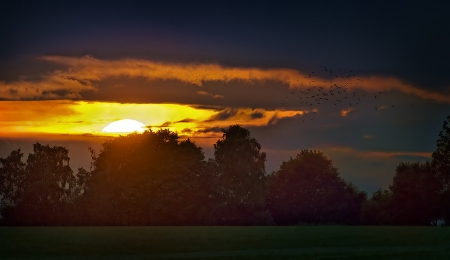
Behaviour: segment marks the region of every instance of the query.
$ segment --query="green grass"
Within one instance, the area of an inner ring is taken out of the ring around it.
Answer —
[[[268,227],[4,227],[0,228],[0,259],[7,259],[155,259],[450,259],[450,228],[446,227],[355,227],[321,226],[275,227]]]

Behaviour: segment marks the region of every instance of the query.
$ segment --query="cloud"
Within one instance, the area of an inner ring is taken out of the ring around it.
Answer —
[[[219,121],[224,121],[231,118],[231,117],[236,116],[236,115],[239,111],[239,109],[237,108],[227,108],[214,115],[204,122]],[[245,112],[244,113],[242,109],[240,113],[242,116]]]
[[[287,118],[294,117],[298,115],[302,115],[310,111],[298,110],[267,110],[261,109],[239,108],[225,108],[207,119],[202,123],[213,123],[222,126],[234,124],[239,124],[245,126],[259,126],[276,123],[276,120],[283,118]]]
[[[255,112],[249,116],[253,119],[258,119],[263,117],[265,115],[261,112]]]
[[[197,120],[189,118],[187,118],[174,122],[177,123],[186,123],[197,122]]]
[[[73,107],[75,101],[48,101],[48,103],[44,103],[40,101],[17,102],[15,101],[2,101],[0,104],[0,125],[4,125],[8,122],[24,122],[22,123],[31,122],[37,120],[48,120],[54,118],[74,116],[79,114]]]
[[[342,109],[341,112],[341,116],[343,117],[347,116],[347,114],[351,112],[353,109],[354,108],[350,108],[346,109]]]
[[[147,125],[146,127],[149,129],[154,127],[159,128],[167,128],[171,126],[172,124],[172,122],[168,121],[165,122],[161,124],[155,125]]]
[[[215,134],[219,133],[222,133],[222,128],[220,127],[209,127],[211,128],[206,128],[197,130],[196,133],[202,133],[200,134],[211,133]]]
[[[197,91],[197,94],[206,96],[210,96],[214,98],[224,98],[224,96],[223,95],[213,94],[209,93],[205,91]]]
[[[76,80],[72,77],[60,75],[62,72],[57,71],[49,75],[42,76],[40,81],[29,81],[21,80],[13,82],[4,82],[0,81],[0,98],[12,100],[22,100],[45,99],[82,99],[81,92],[86,91],[96,91],[95,86],[91,82],[87,82]]]
[[[150,80],[172,80],[202,86],[207,82],[221,82],[228,83],[232,81],[238,81],[251,83],[256,81],[261,82],[268,82],[273,81],[288,85],[292,89],[299,89],[304,90],[313,86],[317,87],[328,88],[335,86],[346,87],[349,91],[360,89],[368,92],[389,91],[395,90],[402,93],[441,102],[450,102],[450,95],[436,92],[421,88],[396,77],[390,77],[370,76],[366,77],[354,76],[338,77],[332,78],[309,75],[305,77],[300,71],[286,68],[267,69],[246,67],[229,67],[216,64],[158,62],[146,60],[131,59],[109,60],[100,60],[90,56],[78,57],[52,56],[42,56],[41,60],[61,65],[65,67],[42,76],[40,81],[29,81],[21,80],[13,82],[0,82],[0,98],[16,100],[25,99],[81,99],[84,92],[97,90],[97,83],[108,78],[117,78],[121,77],[134,78],[144,78]],[[223,95],[213,94],[203,90],[196,94],[210,96],[216,99],[222,99]]]
[[[183,128],[185,129],[182,129],[181,133],[185,134],[188,133],[192,133],[192,130],[188,128]]]

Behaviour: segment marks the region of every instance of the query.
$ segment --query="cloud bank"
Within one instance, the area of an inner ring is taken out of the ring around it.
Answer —
[[[429,90],[419,87],[395,77],[367,76],[362,77],[357,75],[335,76],[331,78],[327,75],[318,76],[314,74],[306,74],[298,70],[283,68],[271,69],[236,67],[228,67],[215,64],[153,62],[155,61],[132,59],[108,60],[102,60],[87,56],[81,57],[45,56],[38,59],[61,65],[61,69],[42,75],[40,81],[30,81],[22,80],[10,82],[0,82],[0,99],[9,100],[56,99],[83,99],[83,92],[98,90],[97,84],[105,79],[122,77],[133,78],[144,78],[148,80],[173,80],[188,84],[194,84],[201,87],[208,82],[219,82],[228,83],[232,81],[239,81],[247,83],[257,82],[277,82],[288,85],[292,89],[304,90],[312,87],[333,88],[333,86],[340,86],[350,91],[358,89],[369,92],[386,91],[398,91],[402,93],[440,102],[450,102],[450,95]],[[212,94],[208,91],[200,90],[197,95],[209,96],[217,99],[225,97],[220,94]]]

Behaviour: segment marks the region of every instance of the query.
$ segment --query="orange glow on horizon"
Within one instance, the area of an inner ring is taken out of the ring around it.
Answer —
[[[70,101],[56,101],[4,101],[0,102],[0,126],[2,130],[2,135],[10,135],[29,133],[68,134],[118,135],[113,133],[105,133],[101,130],[112,122],[123,119],[132,118],[143,123],[151,129],[154,129],[168,121],[176,121],[191,117],[198,120],[203,120],[215,113],[211,110],[199,109],[184,105],[170,104],[127,104],[100,102]],[[182,127],[195,127],[195,124],[191,122],[185,122]],[[173,131],[182,130],[168,126],[168,128]]]
[[[178,133],[182,136],[195,137],[210,137],[217,136],[217,128],[225,128],[233,124],[239,124],[243,126],[260,126],[274,123],[278,119],[300,115],[309,111],[295,110],[272,110],[241,108],[227,108],[220,110],[197,108],[188,105],[174,104],[128,104],[101,102],[71,101],[65,100],[61,101],[54,100],[50,101],[0,101],[0,126],[2,130],[0,136],[15,136],[40,133],[45,134],[84,135],[109,136],[116,136],[121,133],[102,132],[107,125],[118,120],[131,118],[143,123],[147,129],[154,131],[161,129],[167,129]]]

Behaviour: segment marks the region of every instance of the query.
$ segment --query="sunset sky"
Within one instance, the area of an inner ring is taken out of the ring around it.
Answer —
[[[430,160],[443,122],[450,113],[450,23],[448,19],[449,4],[444,1],[415,4],[405,1],[284,1],[280,2],[244,1],[167,1],[142,3],[133,1],[92,2],[88,1],[10,1],[3,5],[0,23],[0,157],[5,157],[14,149],[21,147],[27,157],[35,142],[64,146],[69,149],[72,169],[90,166],[89,147],[99,150],[102,142],[112,136],[101,131],[109,123],[122,119],[138,120],[153,130],[167,128],[178,133],[181,138],[190,138],[204,148],[206,157],[213,157],[213,145],[221,135],[221,129],[233,124],[239,124],[249,129],[267,154],[267,173],[277,170],[282,161],[294,157],[302,149],[318,149],[331,159],[343,178],[370,193],[380,188],[388,188],[399,162],[413,162]]]

